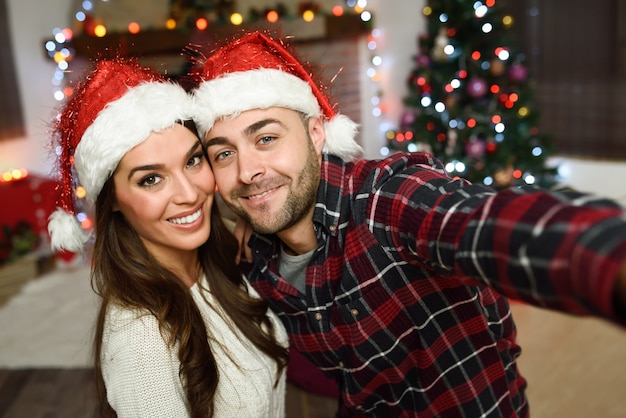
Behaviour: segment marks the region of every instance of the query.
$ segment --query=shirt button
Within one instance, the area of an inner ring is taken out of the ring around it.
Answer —
[[[320,320],[322,319],[322,314],[318,312],[316,314],[315,312],[314,318],[319,321]]]
[[[329,228],[330,231],[333,232],[336,230],[336,226],[334,225],[330,225]]]
[[[339,367],[343,369],[345,365],[344,362],[340,361],[338,364]]]
[[[363,406],[362,405],[358,405],[354,408],[360,411],[363,410]]]
[[[356,308],[352,308],[354,309],[350,309],[352,310],[350,311],[352,316],[354,317],[358,316],[359,312]]]

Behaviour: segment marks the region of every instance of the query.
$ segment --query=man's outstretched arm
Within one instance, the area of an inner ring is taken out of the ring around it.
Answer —
[[[626,322],[626,260],[622,265],[620,272],[620,274],[615,286],[614,301],[616,315],[623,321]]]

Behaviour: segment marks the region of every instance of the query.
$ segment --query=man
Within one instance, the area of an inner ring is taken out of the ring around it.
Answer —
[[[593,314],[624,325],[626,300],[626,222],[623,209],[615,203],[586,195],[549,193],[529,188],[518,188],[496,193],[487,187],[449,178],[440,163],[427,154],[396,154],[382,161],[353,160],[360,150],[354,139],[355,125],[344,116],[336,114],[308,72],[280,42],[257,32],[229,43],[210,57],[198,71],[199,85],[194,92],[198,105],[196,121],[203,133],[219,190],[228,206],[259,232],[250,239],[253,261],[244,267],[251,283],[279,315],[288,329],[291,344],[337,381],[340,389],[339,416],[411,417],[452,416],[528,416],[524,381],[515,364],[521,349],[515,344],[515,327],[505,295],[540,306],[582,315]]]

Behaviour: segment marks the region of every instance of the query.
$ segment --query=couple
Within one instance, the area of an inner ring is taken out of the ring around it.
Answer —
[[[429,155],[400,153],[381,161],[359,160],[355,124],[335,111],[308,72],[280,42],[260,33],[250,33],[222,47],[199,66],[192,102],[178,87],[136,68],[121,76],[125,64],[101,63],[67,105],[56,128],[64,153],[59,160],[63,175],[64,209],[52,217],[50,229],[54,246],[74,250],[82,248],[87,239],[70,219],[74,171],[97,208],[92,280],[103,301],[97,327],[95,361],[101,373],[105,406],[120,416],[284,416],[285,328],[290,343],[339,384],[338,416],[522,416],[529,416],[524,380],[515,366],[520,352],[506,296],[541,306],[582,315],[595,315],[622,325],[626,323],[626,222],[623,209],[616,203],[586,195],[517,188],[497,193],[486,187],[447,177],[440,163]],[[237,242],[224,227],[212,199],[216,183],[224,201],[258,233],[250,236],[251,257],[236,265]],[[117,81],[97,78],[110,65],[122,88],[106,97]],[[190,119],[195,122],[206,151],[206,160]]]

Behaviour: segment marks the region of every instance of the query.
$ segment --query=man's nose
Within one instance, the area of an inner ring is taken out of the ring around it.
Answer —
[[[256,177],[265,173],[265,167],[264,160],[258,154],[248,151],[239,151],[237,157],[238,157],[239,175],[239,179],[242,183],[247,184],[254,182]]]

